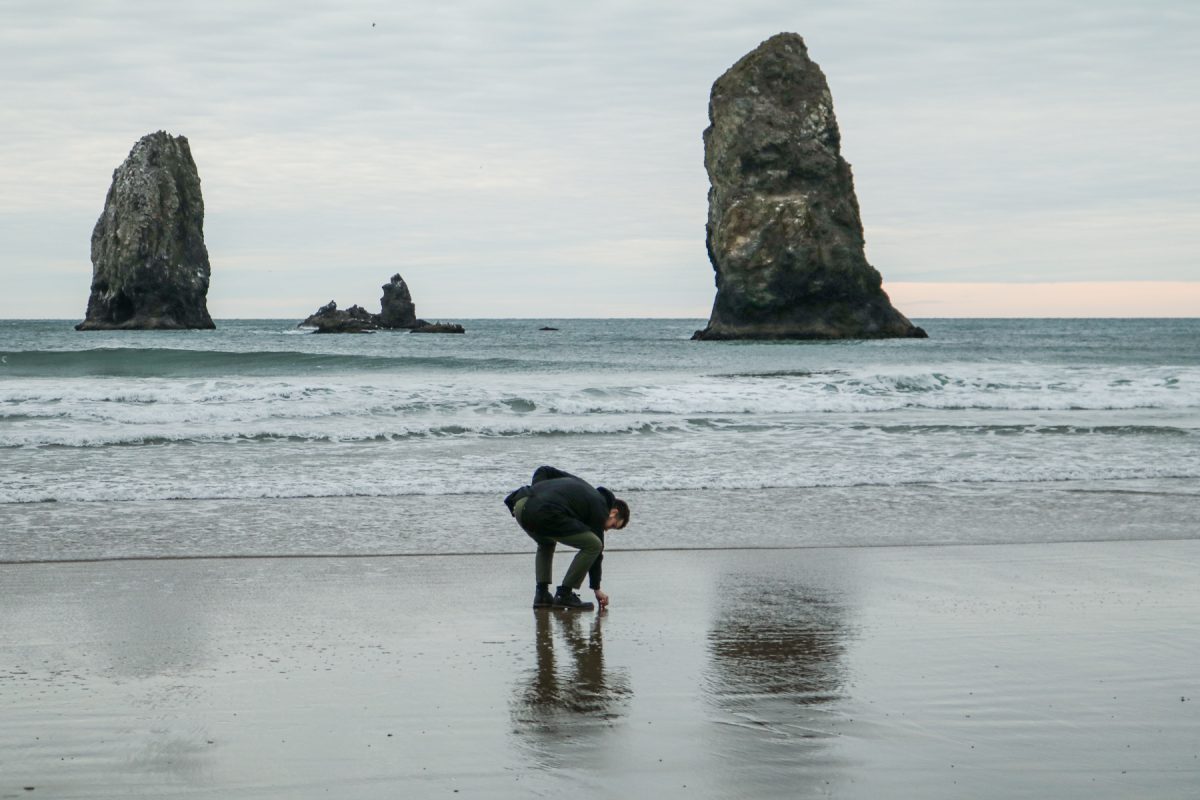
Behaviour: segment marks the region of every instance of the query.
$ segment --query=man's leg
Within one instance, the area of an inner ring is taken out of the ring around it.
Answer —
[[[558,537],[557,541],[565,545],[578,549],[564,577],[561,585],[575,591],[579,590],[592,565],[603,550],[603,542],[595,533],[588,531],[563,537]]]
[[[553,595],[550,589],[552,578],[552,562],[557,543],[556,540],[526,531],[527,535],[534,540],[537,545],[537,550],[535,558],[535,579],[536,583],[533,604],[534,609],[553,606]]]
[[[556,546],[556,540],[551,538],[537,535],[529,534],[537,544],[537,550],[535,558],[535,573],[536,583],[548,585],[552,582],[552,564]]]
[[[538,534],[526,527],[522,519],[524,509],[529,498],[523,497],[516,501],[512,509],[513,515],[522,529],[537,543],[537,552],[535,558],[535,579],[537,586],[535,597],[535,606],[549,604],[549,598],[541,598],[544,591],[548,596],[548,588],[552,580],[552,565],[553,557],[556,547],[556,540]]]

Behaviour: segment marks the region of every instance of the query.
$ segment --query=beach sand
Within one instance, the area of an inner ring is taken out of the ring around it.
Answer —
[[[0,798],[308,798],[483,797],[712,798],[757,797],[926,798],[1195,798],[1200,789],[1200,540],[1015,545],[702,551],[613,551],[606,558],[605,583],[613,604],[605,614],[531,610],[533,555],[208,559],[0,565]]]

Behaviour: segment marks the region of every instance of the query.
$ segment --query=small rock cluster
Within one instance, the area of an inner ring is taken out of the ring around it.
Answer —
[[[321,307],[297,326],[315,328],[315,333],[367,333],[379,330],[405,329],[415,333],[465,333],[462,325],[451,323],[431,323],[417,317],[409,289],[400,275],[396,274],[382,287],[381,312],[375,315],[357,304],[344,310],[338,309],[336,302],[332,301]]]

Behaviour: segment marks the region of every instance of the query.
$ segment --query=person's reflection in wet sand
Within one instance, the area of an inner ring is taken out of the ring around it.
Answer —
[[[602,633],[606,612],[589,615],[553,609],[537,609],[535,613],[535,643],[536,665],[516,692],[512,708],[515,733],[522,744],[534,751],[543,766],[554,766],[584,745],[596,743],[624,713],[630,690],[628,677],[623,670],[607,669],[604,660]]]
[[[705,690],[717,711],[711,744],[718,756],[742,766],[726,776],[750,797],[760,791],[771,794],[810,770],[826,776],[833,757],[828,747],[845,721],[836,706],[845,691],[842,658],[847,634],[843,608],[831,599],[781,577],[729,576],[718,594],[725,599],[716,612],[708,638],[710,661]]]

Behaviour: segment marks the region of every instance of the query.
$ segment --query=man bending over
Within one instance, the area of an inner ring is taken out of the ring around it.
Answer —
[[[605,531],[612,529],[624,529],[631,515],[628,504],[603,487],[593,487],[578,477],[549,466],[541,466],[534,473],[530,484],[510,493],[504,502],[521,527],[537,544],[535,563],[536,585],[533,608],[552,607],[583,610],[593,610],[593,604],[581,600],[577,593],[586,574],[601,610],[609,604],[608,595],[600,589]],[[555,594],[550,593],[553,554],[559,543],[575,548],[577,552]]]

